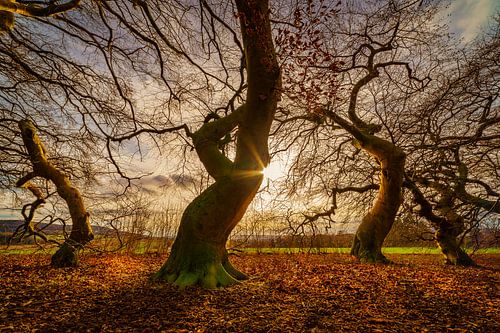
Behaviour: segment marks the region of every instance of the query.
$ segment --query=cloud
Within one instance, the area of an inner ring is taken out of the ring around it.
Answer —
[[[182,174],[156,175],[151,175],[142,177],[138,179],[133,179],[131,182],[132,187],[139,191],[152,196],[160,195],[165,193],[165,190],[168,190],[176,188],[185,189],[197,183],[197,179],[191,176]],[[128,183],[127,180],[119,177],[118,183],[125,187]],[[103,193],[109,195],[113,195],[115,191],[108,189],[103,189]],[[122,189],[116,189],[119,191]]]
[[[474,39],[480,31],[481,27],[487,24],[492,15],[499,9],[496,0],[457,0],[452,2],[449,11],[451,20],[450,25],[450,30],[458,34],[463,38],[464,42],[468,42]]]
[[[168,187],[175,183],[168,177],[163,175],[155,175],[153,176],[145,176],[138,179],[133,179],[131,183],[134,187],[143,192],[152,195],[158,194],[158,192],[160,189]],[[120,178],[117,182],[124,186],[128,184],[126,179]],[[113,191],[108,192],[113,194]]]
[[[192,177],[187,175],[179,174],[174,174],[170,176],[170,179],[177,185],[182,187],[186,187],[191,185],[195,183],[195,178]]]

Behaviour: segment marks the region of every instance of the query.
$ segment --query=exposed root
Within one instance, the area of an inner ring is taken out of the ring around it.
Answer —
[[[459,248],[458,250],[454,251],[452,256],[449,252],[447,253],[443,252],[446,258],[445,263],[447,265],[459,266],[466,267],[473,267],[477,266],[477,265],[471,257],[463,250]]]
[[[195,270],[197,271],[182,270],[178,273],[162,274],[162,270],[153,278],[156,280],[165,281],[178,287],[183,289],[189,286],[193,286],[197,285],[207,289],[217,289],[227,287],[239,283],[239,281],[228,273],[224,268],[222,264],[209,264],[203,269]]]
[[[446,259],[445,264],[450,265],[468,267],[473,267],[477,265],[471,257],[459,246],[454,238],[448,240],[444,239],[438,240],[438,245]]]
[[[365,251],[365,252],[361,254],[358,258],[359,259],[361,263],[376,264],[389,264],[392,262],[382,254],[380,253],[373,253]]]
[[[229,274],[236,279],[240,281],[247,280],[249,279],[249,276],[246,274],[235,268],[227,258],[226,259],[223,263],[223,267],[226,271]]]
[[[372,247],[374,246],[368,248],[364,247],[362,243],[356,235],[351,249],[350,254],[356,257],[361,263],[376,264],[389,264],[392,262],[387,258],[385,257],[379,249]]]
[[[51,263],[53,267],[59,268],[70,267],[74,267],[78,266],[79,262],[78,257],[78,249],[71,245],[66,242],[55,252],[51,259]]]

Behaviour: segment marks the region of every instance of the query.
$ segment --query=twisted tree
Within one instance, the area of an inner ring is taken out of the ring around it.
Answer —
[[[107,158],[118,174],[127,180],[126,187],[132,185],[133,177],[121,153],[129,154],[131,149],[150,152],[155,147],[161,151],[166,146],[171,154],[173,146],[177,145],[184,155],[179,158],[170,156],[166,163],[186,165],[182,158],[189,158],[189,147],[194,148],[202,164],[215,182],[187,207],[171,257],[158,276],[180,285],[201,284],[211,288],[229,284],[230,278],[222,272],[232,271],[225,253],[224,244],[231,230],[241,218],[263,179],[261,171],[268,162],[267,137],[275,110],[280,88],[279,70],[273,45],[267,1],[241,1],[224,5],[202,1],[196,7],[179,0],[155,2],[138,1],[132,4],[128,1],[85,3],[77,14],[72,13],[49,20],[19,21],[15,29],[2,40],[2,55],[19,69],[9,80],[13,84],[2,87],[2,107],[6,123],[32,117],[38,125],[69,123],[78,130],[72,134],[86,139],[73,143],[91,144],[97,151],[103,142]],[[61,112],[57,117],[45,119],[24,95],[38,90],[55,109],[50,114]],[[13,159],[5,165],[7,180],[13,178],[20,149],[2,151]],[[38,23],[47,29],[46,39],[60,41],[62,48],[51,48],[47,40],[34,38]],[[240,20],[241,38],[236,30],[235,10]],[[55,139],[66,137],[57,132],[46,131]],[[4,139],[15,138],[16,132],[11,129]],[[198,254],[211,252],[205,259],[199,259]],[[192,254],[184,252],[197,242]],[[74,49],[83,51],[75,56]],[[232,275],[243,277],[233,270]]]
[[[189,285],[198,284],[211,289],[230,285],[246,277],[229,263],[225,245],[230,233],[242,217],[257,191],[262,181],[262,170],[269,163],[268,140],[270,127],[276,110],[280,87],[280,73],[275,53],[271,31],[268,0],[250,1],[236,0],[244,51],[247,76],[247,94],[245,103],[228,115],[207,123],[191,135],[199,158],[216,182],[191,202],[184,212],[175,242],[170,256],[158,273],[156,278],[166,280],[182,287]],[[218,150],[218,142],[235,128],[238,127],[236,152],[233,162]]]
[[[308,140],[330,147],[333,151],[320,154],[317,147],[301,151],[297,156],[297,160],[307,160],[312,169],[303,166],[294,170],[304,178],[312,180],[318,178],[316,191],[323,187],[332,204],[331,208],[320,214],[327,216],[333,215],[337,207],[336,194],[348,188],[354,189],[379,190],[372,205],[363,218],[357,230],[351,253],[364,262],[388,262],[381,251],[382,245],[394,221],[402,200],[402,187],[406,154],[401,145],[403,141],[401,123],[406,112],[410,111],[410,101],[423,90],[430,81],[428,74],[433,65],[433,56],[424,51],[430,44],[422,37],[437,38],[436,28],[425,23],[439,8],[434,6],[423,6],[417,1],[396,2],[368,2],[366,6],[348,5],[342,6],[338,13],[317,28],[313,33],[316,37],[310,48],[320,51],[321,56],[314,56],[303,62],[297,61],[299,76],[297,91],[307,91],[297,96],[290,96],[293,102],[289,104],[294,114],[286,115],[281,119],[282,124],[306,120],[315,125],[314,130],[316,137],[309,135]],[[335,73],[333,84],[322,86],[316,82],[330,77]],[[345,184],[334,180],[335,172],[344,177]],[[362,158],[363,151],[371,158],[372,162]],[[350,139],[340,133],[339,128],[348,133]],[[312,15],[309,7],[303,15]],[[324,174],[321,180],[318,175],[319,171]],[[347,147],[351,141],[355,148]],[[295,57],[302,58],[304,54],[300,53]]]
[[[103,158],[101,144],[105,143],[96,128],[98,109],[101,115],[116,107],[117,103],[109,103],[111,95],[89,94],[89,83],[107,82],[105,76],[98,74],[79,60],[72,59],[68,53],[68,44],[62,41],[62,36],[46,22],[19,19],[15,30],[0,36],[0,126],[2,130],[0,137],[0,190],[11,191],[17,196],[16,186],[26,188],[37,198],[34,202],[23,207],[24,222],[16,236],[23,237],[32,235],[45,241],[61,245],[58,241],[47,237],[37,226],[42,221],[50,220],[47,224],[62,223],[65,241],[52,258],[52,265],[61,267],[78,265],[77,253],[93,238],[88,212],[83,204],[82,194],[76,187],[96,182],[96,175],[104,171],[101,162]],[[65,199],[73,225],[70,233],[66,232],[66,213],[54,216],[40,209],[44,203],[55,211],[59,205],[54,193]],[[47,180],[47,186],[40,187],[35,178]],[[86,117],[96,120],[93,124],[85,121]],[[60,6],[51,1],[50,7]],[[50,22],[58,22],[56,17]]]
[[[412,164],[407,168],[406,183],[412,192],[415,203],[420,207],[417,213],[429,221],[435,230],[435,239],[448,263],[456,265],[474,265],[473,261],[461,246],[466,235],[479,226],[479,222],[500,213],[499,191],[500,183],[498,172],[499,131],[497,126],[500,122],[498,100],[500,86],[495,76],[500,51],[498,39],[499,30],[497,26],[477,38],[468,48],[455,55],[454,59],[445,65],[446,73],[436,81],[434,88],[430,90],[420,106],[419,119],[408,131],[413,137],[408,143]]]
[[[35,177],[40,177],[52,181],[56,187],[58,193],[66,202],[71,216],[72,224],[71,234],[70,235],[52,257],[52,265],[56,267],[70,267],[78,265],[78,251],[94,238],[91,226],[89,222],[89,215],[86,210],[81,194],[71,183],[66,175],[56,168],[48,159],[45,148],[37,134],[34,124],[27,120],[19,122],[22,138],[32,164],[33,171],[27,174],[17,182],[17,187],[30,186],[28,183]]]

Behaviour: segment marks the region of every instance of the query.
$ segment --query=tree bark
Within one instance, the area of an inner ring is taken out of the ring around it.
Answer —
[[[262,176],[251,176],[243,178],[228,176],[218,180],[188,205],[182,217],[180,226],[168,260],[158,273],[158,277],[181,287],[198,284],[208,289],[227,286],[237,282],[241,275],[230,269],[225,246],[229,234],[240,220],[260,185]]]
[[[464,231],[464,221],[463,217],[456,213],[452,207],[454,194],[452,190],[441,186],[434,188],[441,193],[441,198],[435,208],[439,211],[440,215],[436,215],[433,211],[433,207],[416,185],[411,179],[407,178],[405,184],[412,192],[415,201],[420,207],[418,214],[428,220],[433,226],[436,231],[435,235],[436,241],[446,259],[446,264],[464,266],[475,266],[476,264],[470,256],[460,247],[460,243],[457,239],[460,234]]]
[[[0,35],[4,32],[8,32],[13,29],[15,21],[14,14],[17,14],[30,17],[46,17],[67,11],[73,9],[78,6],[80,0],[70,0],[66,3],[58,4],[51,2],[44,6],[36,3],[35,2],[31,4],[13,0],[0,0]]]
[[[24,144],[26,148],[33,167],[33,175],[44,178],[53,182],[60,197],[64,199],[67,204],[70,214],[72,222],[72,229],[69,237],[52,257],[52,265],[56,267],[69,267],[78,265],[78,251],[94,238],[89,220],[89,215],[85,208],[83,199],[78,189],[71,184],[70,180],[49,161],[46,155],[46,150],[36,132],[35,126],[28,120],[19,121],[19,126]],[[19,187],[24,184],[18,184]]]
[[[444,220],[436,226],[436,240],[438,245],[446,259],[445,263],[450,265],[467,266],[476,266],[475,262],[470,257],[461,247],[458,238],[464,230],[464,218],[458,214],[448,205],[438,207],[440,212],[444,216]]]
[[[351,250],[351,254],[357,257],[361,262],[372,263],[384,263],[389,262],[381,252],[382,245],[392,226],[400,206],[402,197],[401,193],[404,175],[404,168],[406,156],[402,149],[391,142],[375,135],[383,128],[380,124],[368,123],[362,120],[357,113],[357,101],[360,92],[367,84],[380,75],[380,70],[389,66],[404,66],[408,69],[408,63],[393,61],[375,63],[377,55],[394,49],[393,41],[398,31],[399,23],[394,26],[392,38],[384,44],[368,44],[368,51],[366,63],[363,67],[368,73],[356,81],[351,89],[347,113],[349,121],[338,115],[327,107],[326,114],[344,129],[354,136],[356,144],[376,159],[380,167],[380,181],[378,194],[370,210],[363,219],[356,233]],[[353,65],[357,61],[353,58]],[[408,73],[411,80],[411,72]]]
[[[378,193],[374,203],[371,209],[363,219],[357,230],[351,250],[351,254],[357,257],[361,262],[372,263],[386,263],[390,261],[383,255],[381,250],[384,240],[390,231],[401,203],[402,197],[401,192],[404,174],[405,154],[401,149],[390,142],[380,138],[370,135],[364,135],[365,139],[361,142],[361,147],[370,154],[377,159],[380,166],[380,184]]]
[[[361,223],[356,232],[351,250],[351,254],[358,258],[361,262],[368,263],[388,263],[389,261],[381,252],[383,243],[394,223],[395,218],[401,204],[402,198],[402,188],[404,176],[404,171],[406,155],[403,150],[392,143],[369,133],[358,128],[330,110],[326,110],[326,114],[344,129],[354,136],[354,143],[376,159],[380,166],[380,182],[377,196],[370,210],[363,218]],[[376,125],[366,124],[362,127],[366,129],[374,128]]]
[[[270,128],[279,98],[280,80],[279,68],[272,39],[267,0],[236,0],[242,33],[246,64],[248,89],[245,104],[226,117],[207,123],[192,135],[194,145],[200,159],[215,182],[190,203],[184,212],[176,238],[169,258],[156,275],[157,279],[166,281],[182,288],[191,285],[198,285],[210,289],[228,286],[246,278],[245,274],[237,270],[230,264],[225,246],[229,235],[244,214],[248,206],[253,199],[262,181],[262,170],[269,163],[268,140]],[[216,144],[235,127],[238,127],[236,153],[234,161],[230,160],[219,151]]]
[[[476,264],[472,258],[461,248],[459,243],[457,239],[456,231],[454,229],[453,225],[440,225],[438,230],[436,232],[436,240],[441,251],[446,259],[445,263],[450,265],[465,266],[476,266]]]

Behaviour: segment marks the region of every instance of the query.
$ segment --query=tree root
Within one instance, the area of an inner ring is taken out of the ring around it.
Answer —
[[[226,287],[240,283],[240,281],[227,272],[222,264],[208,264],[203,269],[199,269],[195,271],[187,270],[182,270],[177,273],[163,274],[161,270],[154,278],[155,280],[164,281],[179,287],[181,290],[189,286],[193,286],[198,285],[206,289],[217,289]]]
[[[54,254],[51,259],[51,266],[58,268],[70,267],[74,267],[78,266],[79,262],[78,255],[78,249],[75,247],[65,242]]]
[[[363,247],[362,243],[356,235],[353,244],[351,248],[350,254],[356,257],[361,263],[374,264],[388,264],[393,263],[389,259],[385,257],[379,249],[371,247]]]
[[[235,268],[227,258],[226,258],[222,264],[227,273],[239,281],[248,280],[249,278],[250,277],[246,274]]]
[[[393,263],[389,259],[382,254],[378,253],[365,252],[358,256],[357,257],[361,263],[374,264],[388,264]]]
[[[445,262],[446,265],[458,266],[467,267],[476,267],[477,265],[474,261],[464,250],[459,247],[454,250],[444,249],[441,245],[440,248],[442,252],[446,259]]]

